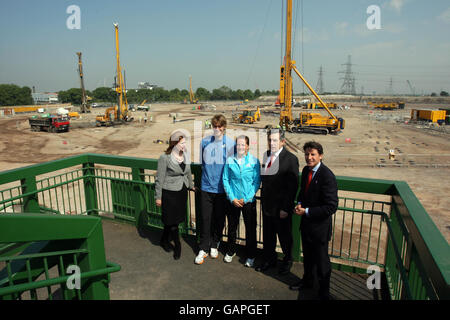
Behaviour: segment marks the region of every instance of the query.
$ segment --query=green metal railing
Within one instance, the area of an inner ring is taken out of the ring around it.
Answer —
[[[329,247],[333,268],[356,273],[366,273],[367,267],[375,265],[381,268],[387,278],[391,299],[449,299],[450,267],[450,253],[449,246],[407,184],[400,181],[337,177],[339,190],[339,205],[337,213],[333,217],[333,235]],[[161,228],[161,213],[154,200],[154,179],[158,160],[94,154],[84,154],[76,156],[0,173],[0,217],[5,213],[29,212],[65,215],[87,215],[118,220],[138,225]],[[201,212],[198,193],[190,192],[186,209],[186,222],[182,227],[182,234],[198,236],[196,231],[199,227]],[[299,227],[301,217],[293,216],[294,260],[302,261],[302,254]],[[201,166],[192,164],[195,185],[200,186]],[[258,204],[258,243],[262,245],[262,227],[261,208]],[[238,233],[238,239],[244,240],[242,228]]]
[[[67,300],[78,299],[109,299],[109,273],[120,271],[120,266],[106,261],[104,247],[101,219],[96,217],[24,214],[1,214],[0,219],[0,268],[0,299],[33,299],[63,299]]]

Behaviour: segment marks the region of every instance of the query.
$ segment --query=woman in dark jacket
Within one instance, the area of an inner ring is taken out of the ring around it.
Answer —
[[[186,140],[185,136],[182,132],[178,131],[171,135],[168,149],[161,155],[158,161],[157,175],[155,183],[155,195],[156,205],[162,208],[162,221],[164,225],[164,229],[161,241],[161,246],[169,253],[171,249],[170,238],[174,241],[174,259],[179,259],[181,255],[181,247],[179,235],[178,225],[185,221],[188,190],[193,190],[194,188],[190,166],[189,155],[186,151]]]

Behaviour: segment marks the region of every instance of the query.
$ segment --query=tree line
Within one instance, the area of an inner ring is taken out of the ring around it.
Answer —
[[[189,102],[189,91],[185,89],[181,90],[176,88],[171,90],[166,90],[163,88],[158,87],[151,89],[128,89],[126,94],[128,103],[140,103],[147,99],[147,103],[158,102],[181,102],[185,101]],[[225,100],[252,100],[264,95],[277,95],[279,91],[275,90],[261,92],[258,88],[254,91],[241,89],[233,90],[226,86],[221,86],[220,88],[210,91],[204,88],[200,87],[195,91],[195,99],[202,101]],[[117,93],[109,87],[99,87],[92,91],[86,91],[86,94],[91,98],[93,102],[111,102],[113,103],[117,101]],[[63,103],[81,104],[81,88],[72,88],[68,90],[58,92],[59,101]]]
[[[24,87],[20,87],[16,85],[12,84],[0,84],[0,106],[26,105],[29,105],[33,104],[33,101],[31,93],[32,92],[30,88],[25,86]]]
[[[131,89],[127,91],[127,99],[128,103],[140,103],[145,100],[150,103],[155,102],[181,102],[185,101],[189,102],[189,92],[185,89],[182,90],[178,89],[166,90],[160,87],[152,89]],[[195,98],[201,101],[218,100],[252,100],[257,98],[262,95],[277,95],[279,91],[275,90],[262,92],[258,89],[254,91],[237,89],[233,90],[225,85],[219,88],[211,91],[200,87],[195,91]],[[23,88],[13,84],[0,84],[0,106],[29,105],[34,104],[30,88],[25,86]],[[86,95],[91,98],[90,102],[106,102],[115,103],[117,100],[117,93],[109,87],[99,87],[92,91],[86,90]],[[80,88],[73,88],[66,90],[58,91],[58,100],[62,103],[70,103],[76,105],[81,104],[82,98],[82,93]]]
[[[211,90],[200,87],[195,90],[195,98],[201,101],[228,100],[252,100],[262,96],[270,95],[271,96],[277,96],[279,92],[278,90],[261,91],[257,88],[255,91],[238,89],[234,90],[226,86]],[[141,103],[146,99],[148,103],[157,102],[181,102],[185,101],[189,102],[189,92],[185,89],[182,90],[178,89],[166,90],[160,87],[150,89],[130,89],[127,93],[127,99],[128,103],[135,104]],[[25,86],[23,88],[13,84],[0,84],[0,106],[29,105],[34,104],[30,88]],[[99,87],[92,91],[87,90],[86,94],[91,98],[91,102],[104,102],[115,103],[117,100],[117,93],[109,87]],[[82,94],[80,88],[73,88],[66,90],[58,91],[58,98],[61,103],[70,103],[76,105],[81,104]],[[449,96],[447,91],[441,91],[439,96]],[[436,92],[431,94],[431,96],[437,96]]]

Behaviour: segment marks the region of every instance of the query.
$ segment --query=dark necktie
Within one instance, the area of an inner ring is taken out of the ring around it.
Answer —
[[[305,193],[307,192],[309,187],[312,180],[313,170],[309,170],[308,178],[305,188]]]
[[[270,159],[270,161],[267,167],[267,169],[271,167],[274,157],[274,155],[272,155]]]

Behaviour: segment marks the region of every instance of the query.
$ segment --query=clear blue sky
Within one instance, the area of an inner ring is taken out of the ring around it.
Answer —
[[[119,22],[121,64],[126,69],[127,88],[136,88],[139,81],[147,81],[168,89],[188,87],[189,74],[193,76],[193,88],[204,87],[210,90],[225,85],[235,89],[267,90],[278,89],[282,39],[282,0],[175,0],[171,1],[141,0],[118,1],[112,0],[69,1],[53,0],[29,1],[21,0],[1,0],[0,23],[0,83],[12,83],[22,86],[35,86],[37,91],[57,91],[79,86],[76,51],[83,52],[86,89],[92,90],[104,84],[111,85],[115,72],[115,50],[113,22]],[[450,0],[340,0],[303,0],[303,24],[301,17],[301,0],[293,0],[295,29],[294,58],[307,80],[315,87],[320,65],[324,70],[324,90],[337,91],[341,88],[344,66],[348,55],[352,55],[357,91],[384,93],[388,90],[391,76],[395,93],[410,93],[405,80],[410,80],[418,93],[445,90],[450,92]],[[78,5],[81,11],[81,30],[69,30],[65,24],[70,15],[65,11],[69,5]],[[368,5],[378,5],[380,9],[381,30],[367,30],[366,21],[369,16],[366,12]],[[299,80],[294,81],[294,92],[303,91]]]

